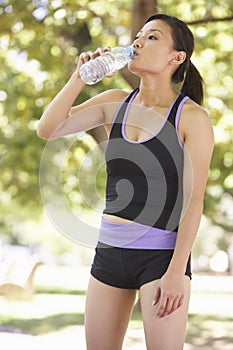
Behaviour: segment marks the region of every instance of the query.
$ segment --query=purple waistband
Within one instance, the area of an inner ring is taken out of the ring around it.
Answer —
[[[177,232],[168,231],[134,222],[130,223],[114,223],[107,220],[102,217],[101,225],[99,235],[99,241],[108,245],[116,247],[138,249],[174,249],[176,241],[177,236]]]

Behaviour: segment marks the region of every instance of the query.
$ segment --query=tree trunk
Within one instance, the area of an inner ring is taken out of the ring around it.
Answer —
[[[149,17],[157,12],[157,0],[134,0],[134,4],[133,8],[131,26],[132,26],[131,35],[131,42],[132,42],[137,33],[142,27],[145,23],[146,21]],[[131,73],[127,68],[128,67],[124,67],[121,71],[122,76],[133,89],[137,87],[139,84],[139,78]]]
[[[137,33],[141,28],[149,17],[156,13],[157,13],[157,0],[134,0],[134,4],[132,16],[132,33],[131,38],[133,39]]]

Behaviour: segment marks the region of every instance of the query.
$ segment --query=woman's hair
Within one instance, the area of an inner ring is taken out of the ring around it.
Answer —
[[[174,49],[178,51],[184,51],[186,54],[186,58],[184,62],[180,65],[174,73],[172,77],[172,82],[177,84],[183,82],[181,90],[184,94],[188,96],[200,105],[203,101],[203,80],[199,72],[196,68],[191,61],[191,57],[194,49],[194,38],[192,33],[188,27],[184,22],[173,16],[168,15],[164,14],[156,14],[147,19],[146,23],[147,23],[153,20],[160,20],[164,21],[169,25],[172,30],[172,36],[174,44]]]

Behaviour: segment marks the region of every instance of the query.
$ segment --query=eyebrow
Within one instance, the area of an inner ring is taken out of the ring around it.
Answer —
[[[152,32],[156,31],[163,35],[164,35],[162,31],[158,29],[151,29],[148,31]],[[141,30],[137,33],[142,33],[142,30]]]

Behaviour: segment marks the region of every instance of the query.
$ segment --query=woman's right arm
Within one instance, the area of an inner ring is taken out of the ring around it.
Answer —
[[[59,93],[55,97],[48,106],[44,112],[39,122],[37,130],[37,135],[42,138],[49,139],[91,129],[104,123],[105,122],[103,106],[107,103],[120,101],[123,97],[125,93],[119,90],[110,90],[99,94],[79,105],[72,107],[74,102],[86,84],[81,79],[79,72],[80,66],[89,60],[91,60],[110,49],[97,49],[95,53],[81,53],[78,64],[76,69],[69,80]]]
[[[75,100],[83,88],[84,84],[81,80],[81,78],[77,76],[77,72],[75,71],[69,80],[59,93],[55,97],[48,106],[44,112],[40,120],[38,125],[37,132],[38,136],[47,139],[54,136],[54,132],[55,134],[57,128],[69,117],[69,113],[72,106]]]

